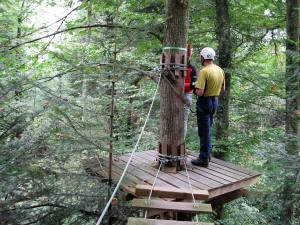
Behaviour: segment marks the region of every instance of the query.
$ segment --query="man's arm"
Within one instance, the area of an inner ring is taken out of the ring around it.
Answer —
[[[223,71],[223,80],[222,87],[221,91],[224,93],[225,93],[225,89],[226,91],[225,86],[225,74]]]
[[[204,89],[202,89],[196,88],[195,92],[197,96],[203,96],[204,92]]]
[[[194,91],[197,79],[197,73],[196,68],[192,65],[190,65],[192,70],[191,71],[191,78],[190,89]]]
[[[195,94],[198,96],[203,96],[205,87],[206,85],[206,74],[204,70],[202,69],[199,73],[197,81],[195,87]]]
[[[225,80],[224,78],[221,91],[224,92],[225,92],[226,88],[225,87]]]

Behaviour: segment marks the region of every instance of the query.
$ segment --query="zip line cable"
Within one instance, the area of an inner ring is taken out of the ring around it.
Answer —
[[[160,84],[161,76],[160,74],[159,78],[154,95],[152,99],[152,100],[145,122],[143,126],[140,134],[134,148],[131,153],[130,158],[129,158],[127,163],[119,180],[112,194],[103,211],[96,224],[96,225],[100,225],[112,201],[112,200],[116,194],[125,175],[135,152],[139,144],[141,138],[143,134],[149,118],[157,93]]]

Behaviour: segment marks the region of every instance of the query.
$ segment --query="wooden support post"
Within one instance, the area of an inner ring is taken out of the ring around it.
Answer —
[[[212,204],[212,207],[215,213],[215,215],[214,213],[216,219],[220,220],[224,218],[224,205],[222,204]]]
[[[211,203],[212,207],[216,214],[216,219],[223,219],[224,215],[224,204],[232,201],[238,198],[245,196],[246,192],[246,190],[244,189],[239,189],[234,191],[233,191],[219,196],[211,199],[207,202],[210,203]]]

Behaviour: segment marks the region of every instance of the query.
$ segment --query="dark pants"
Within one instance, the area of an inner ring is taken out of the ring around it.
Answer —
[[[216,97],[212,97],[208,96],[210,97],[198,97],[197,102],[197,117],[198,129],[198,133],[200,140],[200,153],[199,157],[203,159],[207,159],[209,155],[210,155],[212,150],[211,137],[211,129],[213,122],[213,116],[217,109],[218,105],[218,98]]]

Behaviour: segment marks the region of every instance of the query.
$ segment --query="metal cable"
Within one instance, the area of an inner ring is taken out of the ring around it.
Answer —
[[[125,175],[135,152],[139,144],[141,138],[143,134],[147,123],[152,109],[157,92],[159,88],[161,78],[161,74],[159,77],[159,78],[154,95],[153,96],[151,104],[145,122],[143,126],[140,134],[134,148],[131,153],[130,158],[129,158],[127,163],[119,180],[112,194],[103,211],[96,224],[96,225],[100,225],[100,224],[104,217],[112,201],[112,200],[116,194]]]
[[[186,162],[187,161],[183,160],[185,168],[186,173],[187,175],[189,186],[190,190],[191,188],[192,200],[193,198],[194,207],[196,207],[196,203],[193,190],[190,179],[189,174],[187,170]],[[198,217],[196,214],[196,218],[198,224],[199,222]]]
[[[152,185],[148,199],[148,203],[150,203],[150,201],[154,187],[160,171],[161,167],[163,163],[159,161],[160,164],[156,175],[154,181]],[[147,218],[147,214],[148,210],[146,210],[145,215],[145,220]]]

